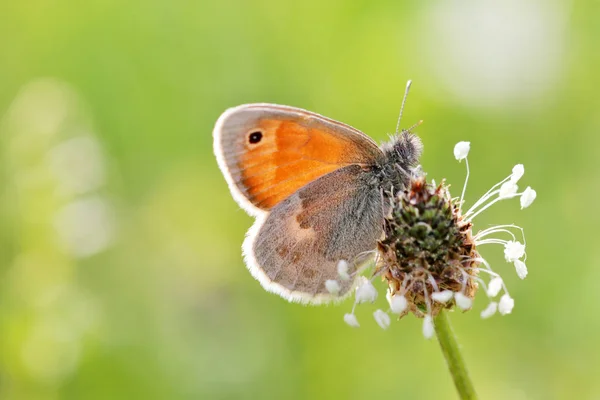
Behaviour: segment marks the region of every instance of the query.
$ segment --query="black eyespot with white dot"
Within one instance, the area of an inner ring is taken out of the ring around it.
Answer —
[[[260,131],[253,131],[255,132],[251,132],[248,136],[248,140],[250,144],[257,144],[261,141],[263,137],[263,133]]]

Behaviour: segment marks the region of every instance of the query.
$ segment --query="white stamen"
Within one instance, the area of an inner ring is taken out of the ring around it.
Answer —
[[[432,286],[433,287],[433,291],[439,291],[438,286],[436,282],[434,277],[428,272],[428,280]]]
[[[502,287],[503,281],[501,277],[497,276],[490,280],[487,291],[488,296],[493,298],[493,297],[497,296],[500,291]]]
[[[341,279],[346,281],[350,279],[348,272],[349,267],[348,263],[344,260],[340,260],[337,265],[337,271],[340,278]]]
[[[498,307],[498,303],[494,302],[492,302],[480,313],[481,318],[485,319],[490,317],[494,315],[496,312]]]
[[[373,285],[370,280],[369,280],[363,276],[359,279],[359,283],[356,289],[355,300],[356,304],[359,304],[367,302],[373,302],[377,299],[378,293],[376,289]]]
[[[510,180],[506,182],[501,186],[499,194],[499,198],[502,199],[510,198],[514,196],[517,192],[518,190],[518,186],[514,181]]]
[[[475,204],[477,205],[482,204],[498,192],[499,196],[497,198],[486,204],[482,208],[475,212],[473,212],[476,206],[472,206],[465,216],[469,216],[464,220],[470,223],[474,218],[499,201],[510,198],[515,197],[517,194],[518,186],[513,182],[505,179],[505,181],[501,186],[500,190],[494,191],[487,195],[485,195]]]
[[[469,159],[465,158],[466,166],[467,173],[466,174],[465,180],[461,194],[460,202],[459,203],[459,207],[463,208],[462,207],[463,203],[468,181],[469,180],[470,170],[468,160]]]
[[[513,240],[517,240],[513,232],[507,229],[504,229],[499,226],[495,226],[479,232],[473,237],[476,241],[492,234],[499,233],[505,233],[509,234],[512,238]]]
[[[483,239],[485,240],[480,240],[476,241],[477,246],[478,245],[489,244],[502,244],[504,247],[508,241],[509,240],[497,239]]]
[[[462,310],[464,311],[469,310],[472,306],[472,300],[461,292],[457,292],[454,296],[456,301],[457,306]]]
[[[495,189],[500,186],[505,183],[505,182],[510,180],[511,176],[508,176],[493,186],[483,195],[477,200],[465,214],[465,216],[467,216],[473,213],[477,207],[478,207],[499,192],[500,191]]]
[[[523,261],[519,260],[514,260],[514,264],[516,271],[517,274],[520,279],[523,279],[527,276],[528,272],[526,265]]]
[[[459,162],[467,157],[470,149],[470,142],[462,141],[456,144],[454,148],[454,155],[455,157]]]
[[[340,286],[338,282],[335,280],[327,280],[325,283],[326,288],[329,293],[336,295],[338,294],[340,290]]]
[[[502,316],[503,315],[509,314],[511,313],[513,308],[514,308],[514,299],[511,298],[508,294],[504,294],[501,298],[499,303],[498,310]]]
[[[530,187],[528,186],[523,193],[520,198],[521,209],[527,208],[528,207],[532,204],[535,199],[537,195],[536,191]]]
[[[423,326],[422,331],[425,338],[428,339],[432,338],[434,334],[434,328],[433,321],[431,315],[427,314],[424,318],[423,321]]]
[[[514,166],[512,173],[501,181],[494,185],[482,196],[475,203],[464,215],[468,216],[474,212],[480,205],[486,202],[489,198],[493,197],[496,193],[500,193],[501,189],[499,190],[494,190],[498,187],[508,182],[512,182],[515,187],[517,182],[524,173],[524,168],[522,164]],[[496,200],[486,206],[484,209],[488,208],[488,207],[499,199]],[[509,189],[508,185],[505,190]],[[475,217],[471,217],[470,220],[471,220]],[[479,213],[484,210],[480,210]]]
[[[523,164],[518,164],[514,166],[512,170],[511,180],[512,182],[517,183],[524,174],[524,168]]]
[[[344,319],[345,323],[352,327],[356,328],[360,327],[360,326],[355,315],[350,313],[348,313],[344,315]]]
[[[375,320],[379,326],[383,329],[387,329],[390,325],[390,319],[389,315],[382,310],[381,309],[377,309],[374,313],[373,315]]]
[[[432,293],[431,298],[435,301],[442,303],[444,303],[448,302],[452,298],[454,294],[452,291],[448,290],[444,290],[444,291]]]
[[[486,272],[493,276],[499,276],[498,274],[493,271],[490,264],[484,258],[480,257],[473,259],[472,258],[468,260],[478,261],[477,262],[483,263],[486,268],[485,269],[481,269],[481,268],[478,270]]]
[[[520,243],[519,241],[508,241],[505,245],[504,254],[507,262],[513,262],[523,257],[525,253],[525,245]]]
[[[387,298],[390,305],[390,308],[393,314],[400,314],[404,312],[406,309],[408,305],[407,303],[407,299],[402,295],[398,294],[393,295],[393,296],[388,292]]]
[[[471,259],[467,259],[470,260],[477,261],[483,263],[485,267],[486,268],[477,268],[478,271],[487,273],[491,276],[495,278],[499,278],[501,283],[501,285],[506,293],[507,289],[499,274],[498,274],[492,270],[490,264],[484,259],[480,257],[479,258]],[[477,279],[483,284],[484,288],[486,286],[483,280]],[[486,294],[488,290],[486,287]],[[471,268],[465,268],[468,269],[473,269]]]
[[[512,228],[521,230],[521,236],[525,245],[526,241],[525,236],[523,228],[519,227],[520,226],[509,224],[511,225],[501,225],[493,226],[477,233],[474,238],[476,245],[488,243],[495,243],[502,244],[504,247],[508,241],[506,241],[499,239],[488,239],[482,240],[487,236],[497,233],[508,233],[512,237],[513,241],[517,241],[515,236],[512,232],[505,228]]]
[[[515,235],[509,230],[503,228],[512,228],[520,230],[524,245],[526,242],[524,231],[522,227],[512,224],[505,224],[503,225],[499,225],[493,226],[477,233],[474,237],[478,245],[480,242],[479,240],[491,234],[501,232],[505,232],[510,234],[514,241],[516,241]],[[501,241],[505,244],[507,241]]]
[[[485,281],[481,278],[479,276],[475,276],[471,279],[473,279],[479,283],[479,285],[483,287],[485,292],[487,293],[487,285]],[[477,268],[470,268],[473,270],[482,271]],[[485,272],[487,272],[486,270],[482,270]]]

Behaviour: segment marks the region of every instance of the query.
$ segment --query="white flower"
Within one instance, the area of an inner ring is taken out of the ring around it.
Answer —
[[[498,309],[501,315],[511,314],[513,307],[514,309],[514,301],[508,294],[504,294],[501,298],[499,304]]]
[[[497,276],[493,278],[492,278],[488,286],[487,292],[488,296],[493,297],[497,296],[500,291],[502,287],[502,282],[503,284],[502,278],[498,276]]]
[[[345,260],[340,260],[337,265],[337,270],[338,274],[341,279],[346,281],[350,279],[348,272],[349,265],[348,264]]]
[[[512,182],[517,183],[524,174],[524,168],[523,164],[518,164],[513,167],[512,172],[510,179]]]
[[[403,295],[396,294],[392,296],[390,292],[388,292],[387,298],[390,305],[390,306],[392,313],[396,314],[400,314],[405,311],[408,305],[407,300]]]
[[[492,302],[480,313],[481,318],[485,319],[490,317],[494,315],[496,312],[498,307],[498,303],[494,302]]]
[[[472,300],[461,292],[457,292],[454,296],[456,301],[457,306],[462,310],[465,311],[471,308],[472,306]]]
[[[359,304],[367,302],[373,302],[377,299],[378,293],[376,289],[373,285],[370,280],[361,275],[358,285],[356,289],[355,300],[356,304]]]
[[[444,303],[448,302],[452,298],[454,294],[451,290],[445,290],[440,292],[435,292],[431,294],[431,298],[435,301],[442,303]]]
[[[336,295],[338,294],[341,288],[340,287],[339,283],[335,280],[327,280],[325,283],[326,288],[329,293]]]
[[[470,142],[462,141],[456,144],[454,148],[454,155],[457,160],[460,161],[466,158],[468,155],[470,148]]]
[[[504,254],[507,262],[513,262],[523,257],[525,253],[525,245],[517,241],[507,241],[505,245]]]
[[[518,187],[514,181],[510,180],[504,183],[503,183],[500,189],[499,194],[499,198],[503,199],[512,197],[513,196],[517,193],[518,189]]]
[[[535,190],[528,186],[523,193],[520,198],[520,202],[521,208],[522,209],[529,207],[533,202],[536,198],[537,194]]]
[[[519,260],[514,260],[514,264],[516,271],[517,274],[520,279],[523,279],[527,276],[528,272],[526,265],[523,261]]]
[[[344,320],[349,326],[357,328],[360,326],[355,315],[352,313],[348,313],[344,315]]]
[[[390,325],[390,319],[389,315],[382,310],[381,309],[377,309],[374,313],[373,315],[375,320],[379,326],[383,329],[387,329]]]
[[[425,315],[424,319],[423,320],[423,326],[422,330],[423,334],[426,339],[430,339],[434,334],[434,328],[433,321],[431,315]]]

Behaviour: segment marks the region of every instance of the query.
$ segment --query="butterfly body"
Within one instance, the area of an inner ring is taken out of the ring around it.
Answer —
[[[364,262],[370,258],[383,231],[383,218],[390,204],[391,198],[404,189],[421,153],[420,139],[404,130],[381,148],[370,138],[352,127],[313,113],[292,107],[269,104],[249,104],[227,110],[218,120],[214,132],[214,149],[220,167],[237,202],[256,219],[243,244],[245,261],[251,273],[266,289],[292,301],[307,303],[321,303],[341,298],[351,290],[353,281]],[[340,259],[348,262],[351,279],[340,279],[337,268]],[[339,293],[330,293],[324,284],[329,280],[338,280]]]

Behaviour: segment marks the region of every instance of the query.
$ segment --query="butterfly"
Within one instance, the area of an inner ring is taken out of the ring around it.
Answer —
[[[390,212],[392,202],[399,192],[405,189],[422,152],[421,140],[409,130],[403,130],[382,146],[360,131],[350,126],[306,110],[282,105],[257,103],[242,105],[227,110],[218,118],[214,130],[214,151],[220,168],[237,203],[256,220],[247,233],[242,247],[246,266],[265,289],[293,302],[319,304],[342,298],[350,292],[361,269],[372,256],[383,233],[384,216]],[[338,265],[341,260],[347,263],[350,279],[339,279]],[[339,285],[333,294],[326,284],[330,280],[337,280]]]

